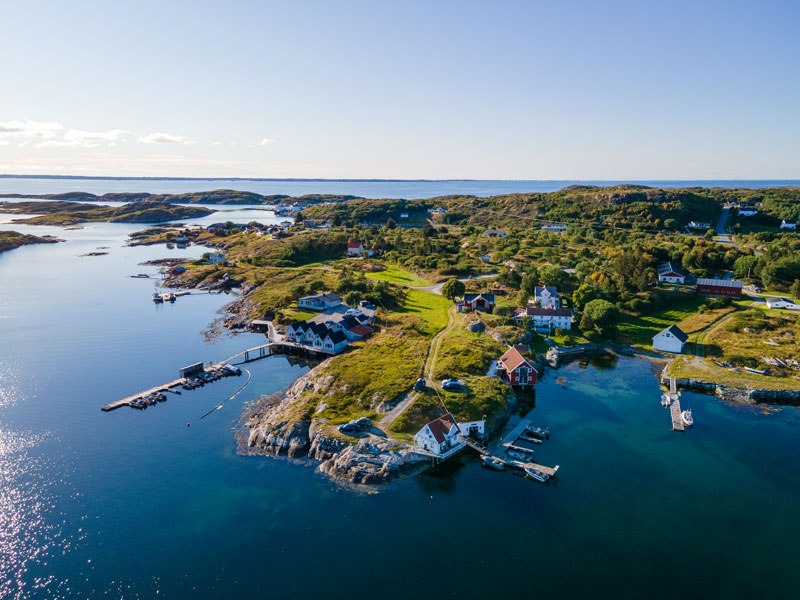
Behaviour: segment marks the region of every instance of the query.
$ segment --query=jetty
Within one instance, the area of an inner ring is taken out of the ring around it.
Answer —
[[[677,390],[676,378],[673,375],[670,379],[669,399],[670,397],[670,411],[672,423],[672,429],[675,431],[685,431],[685,425],[682,419],[680,401],[680,394]]]
[[[532,422],[527,419],[522,419],[502,440],[501,445],[505,450],[512,449],[521,450],[525,452],[533,452],[532,449],[522,447],[515,444],[521,434],[531,427]],[[524,472],[526,467],[532,467],[541,471],[546,474],[551,478],[555,477],[559,469],[559,465],[552,467],[532,462],[524,462],[517,460],[511,460],[494,456],[509,468]],[[465,437],[466,444],[474,449],[482,456],[491,456],[489,449],[475,441]]]

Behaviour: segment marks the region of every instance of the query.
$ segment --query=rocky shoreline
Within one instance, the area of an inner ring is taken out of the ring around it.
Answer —
[[[280,394],[257,401],[246,411],[239,437],[239,453],[280,456],[296,459],[306,458],[318,462],[319,471],[333,478],[355,484],[386,484],[394,479],[417,472],[429,464],[429,459],[413,452],[411,446],[407,443],[382,437],[372,433],[352,444],[347,440],[324,433],[325,419],[307,415],[307,408],[312,408],[314,412],[321,412],[325,406],[304,407],[303,393],[311,390],[324,394],[333,383],[332,377],[321,377],[318,369],[328,361],[323,361],[320,365],[299,378],[282,398]]]
[[[727,400],[741,402],[749,404],[766,404],[799,406],[800,402],[800,390],[784,390],[760,388],[750,388],[732,387],[717,383],[687,378],[676,378],[677,388],[716,396]],[[669,385],[669,378],[666,367],[659,378],[664,385]]]

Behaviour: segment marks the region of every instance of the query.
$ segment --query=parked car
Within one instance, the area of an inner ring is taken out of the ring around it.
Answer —
[[[346,435],[357,435],[361,432],[361,428],[357,424],[350,422],[352,423],[343,424],[338,427],[338,431]]]
[[[426,386],[426,383],[424,378],[420,377],[416,381],[413,387],[413,391],[419,392],[424,390]]]
[[[371,420],[366,417],[362,417],[352,422],[352,424],[356,425],[362,430],[368,430],[371,426]]]
[[[442,389],[448,391],[458,392],[462,392],[466,389],[464,384],[462,381],[454,379],[446,379],[442,381]]]

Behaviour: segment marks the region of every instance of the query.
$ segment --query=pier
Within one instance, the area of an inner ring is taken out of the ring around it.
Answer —
[[[685,425],[682,419],[680,401],[680,394],[677,390],[676,377],[670,377],[670,387],[669,391],[670,405],[670,409],[672,424],[672,429],[675,431],[685,431]]]

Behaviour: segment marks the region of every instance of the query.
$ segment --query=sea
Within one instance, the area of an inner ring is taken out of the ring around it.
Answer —
[[[200,256],[203,247],[126,246],[126,235],[142,227],[130,224],[85,224],[81,230],[12,224],[17,215],[0,214],[0,228],[61,237],[65,243],[28,246],[0,254],[0,595],[1,599],[170,598],[597,598],[796,598],[800,587],[798,560],[800,488],[800,409],[793,407],[748,406],[686,391],[680,400],[694,411],[695,426],[683,433],[673,432],[668,410],[661,407],[657,365],[632,357],[569,364],[546,372],[536,387],[535,407],[526,417],[551,431],[551,438],[536,450],[537,462],[561,467],[550,486],[483,468],[474,456],[464,456],[439,470],[371,489],[349,487],[321,475],[312,462],[239,454],[236,439],[244,405],[264,395],[284,390],[310,366],[278,355],[248,365],[252,380],[236,398],[222,403],[244,384],[244,376],[228,378],[143,410],[100,411],[103,404],[176,377],[179,368],[194,362],[218,360],[263,341],[262,335],[220,333],[217,321],[232,295],[194,294],[157,306],[149,297],[159,284],[158,267],[141,265],[151,259]],[[449,193],[493,194],[508,191],[545,191],[575,182],[400,182],[309,182],[53,180],[0,179],[0,193],[52,193],[60,191],[188,191],[229,187],[268,193],[343,193],[381,197],[425,197]],[[226,221],[281,220],[258,207],[223,207]],[[201,224],[221,220],[217,214],[192,221]],[[778,184],[754,181],[752,187]]]

